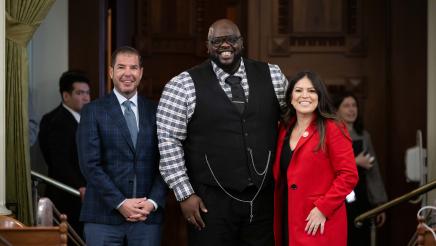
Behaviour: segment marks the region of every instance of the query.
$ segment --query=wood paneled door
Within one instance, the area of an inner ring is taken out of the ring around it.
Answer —
[[[222,18],[227,18],[231,19],[237,23],[244,35],[246,28],[246,0],[241,0],[237,1],[233,0],[222,1],[204,0],[149,0],[145,1],[137,1],[136,16],[137,14],[136,31],[134,38],[135,45],[144,56],[144,72],[141,92],[150,98],[157,99],[159,98],[164,86],[172,77],[193,66],[202,62],[207,58],[206,43],[207,34],[209,26],[215,21]]]
[[[232,19],[240,28],[243,36],[246,32],[246,18],[247,0],[226,0],[222,1],[206,0],[138,0],[136,8],[136,32],[134,36],[134,46],[138,48],[144,57],[144,74],[140,89],[141,93],[151,99],[158,100],[165,85],[172,77],[191,67],[204,61],[207,57],[206,43],[208,28],[215,21],[222,18]],[[165,215],[165,222],[162,240],[162,246],[182,246],[187,245],[186,220],[182,217],[179,205],[171,191],[167,200]]]

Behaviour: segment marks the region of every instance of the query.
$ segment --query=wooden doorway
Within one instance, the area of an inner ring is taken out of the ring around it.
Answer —
[[[247,0],[227,0],[223,1],[203,0],[151,0],[149,1],[136,1],[137,7],[136,33],[134,39],[134,44],[144,56],[144,72],[141,93],[155,100],[159,99],[164,86],[172,77],[193,66],[202,62],[207,58],[206,45],[206,39],[209,26],[215,21],[222,18],[228,18],[234,21],[240,28],[243,35],[246,34],[247,27],[246,18]]]
[[[143,54],[144,66],[144,74],[140,89],[140,93],[154,100],[158,100],[166,83],[174,76],[202,62],[207,58],[206,43],[208,28],[215,21],[222,18],[232,19],[240,28],[242,35],[246,38],[247,30],[247,0],[227,0],[223,1],[205,0],[152,0],[148,1],[136,0],[136,31],[133,42],[134,46]],[[182,217],[179,205],[170,190],[167,201],[162,241],[162,246],[187,246],[186,220]],[[120,30],[117,30],[119,36]]]

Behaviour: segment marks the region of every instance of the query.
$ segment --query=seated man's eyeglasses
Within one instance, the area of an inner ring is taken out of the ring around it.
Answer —
[[[216,37],[209,39],[210,44],[213,46],[218,47],[222,45],[225,42],[233,46],[237,44],[237,43],[241,38],[241,36],[230,35],[228,36],[224,36]]]

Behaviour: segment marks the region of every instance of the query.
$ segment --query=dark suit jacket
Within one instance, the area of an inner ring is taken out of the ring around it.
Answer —
[[[76,132],[78,124],[72,114],[64,107],[60,105],[52,111],[44,115],[40,123],[40,129],[38,137],[39,144],[44,158],[48,166],[48,176],[57,180],[76,189],[86,186],[85,180],[80,171],[76,146]],[[47,186],[46,195],[50,198],[61,213],[66,213],[68,217],[68,221],[74,226],[76,230],[80,233],[81,229],[76,226],[79,219],[80,209],[81,202],[79,198],[52,186]]]
[[[137,182],[137,197],[146,197],[154,200],[160,208],[148,217],[145,223],[161,223],[166,192],[167,188],[160,175],[158,168],[159,159],[156,126],[156,105],[142,97],[138,96],[139,131],[135,150],[132,142],[128,128],[119,103],[113,91],[111,94],[87,104],[81,111],[81,120],[77,133],[77,143],[81,170],[87,181],[87,188],[81,214],[81,221],[94,223],[109,224],[119,224],[126,221],[116,208],[125,198],[132,198],[133,186],[133,178],[136,172]]]

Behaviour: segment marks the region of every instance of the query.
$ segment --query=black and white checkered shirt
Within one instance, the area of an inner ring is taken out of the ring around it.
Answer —
[[[187,138],[187,126],[194,112],[196,104],[196,97],[194,83],[189,73],[185,71],[171,79],[166,85],[161,96],[157,112],[157,131],[159,143],[160,158],[160,171],[165,181],[174,192],[177,200],[180,201],[194,193],[194,191],[189,181],[185,164],[182,142]],[[285,76],[277,65],[268,64],[274,89],[281,108],[285,108],[285,94],[288,82]],[[226,73],[213,62],[212,63],[213,69],[217,77],[222,88],[231,100],[232,95],[230,86],[223,81],[231,74]],[[241,64],[238,70],[234,75],[242,78],[241,82],[246,98],[249,98],[249,88],[244,63],[241,59]]]

